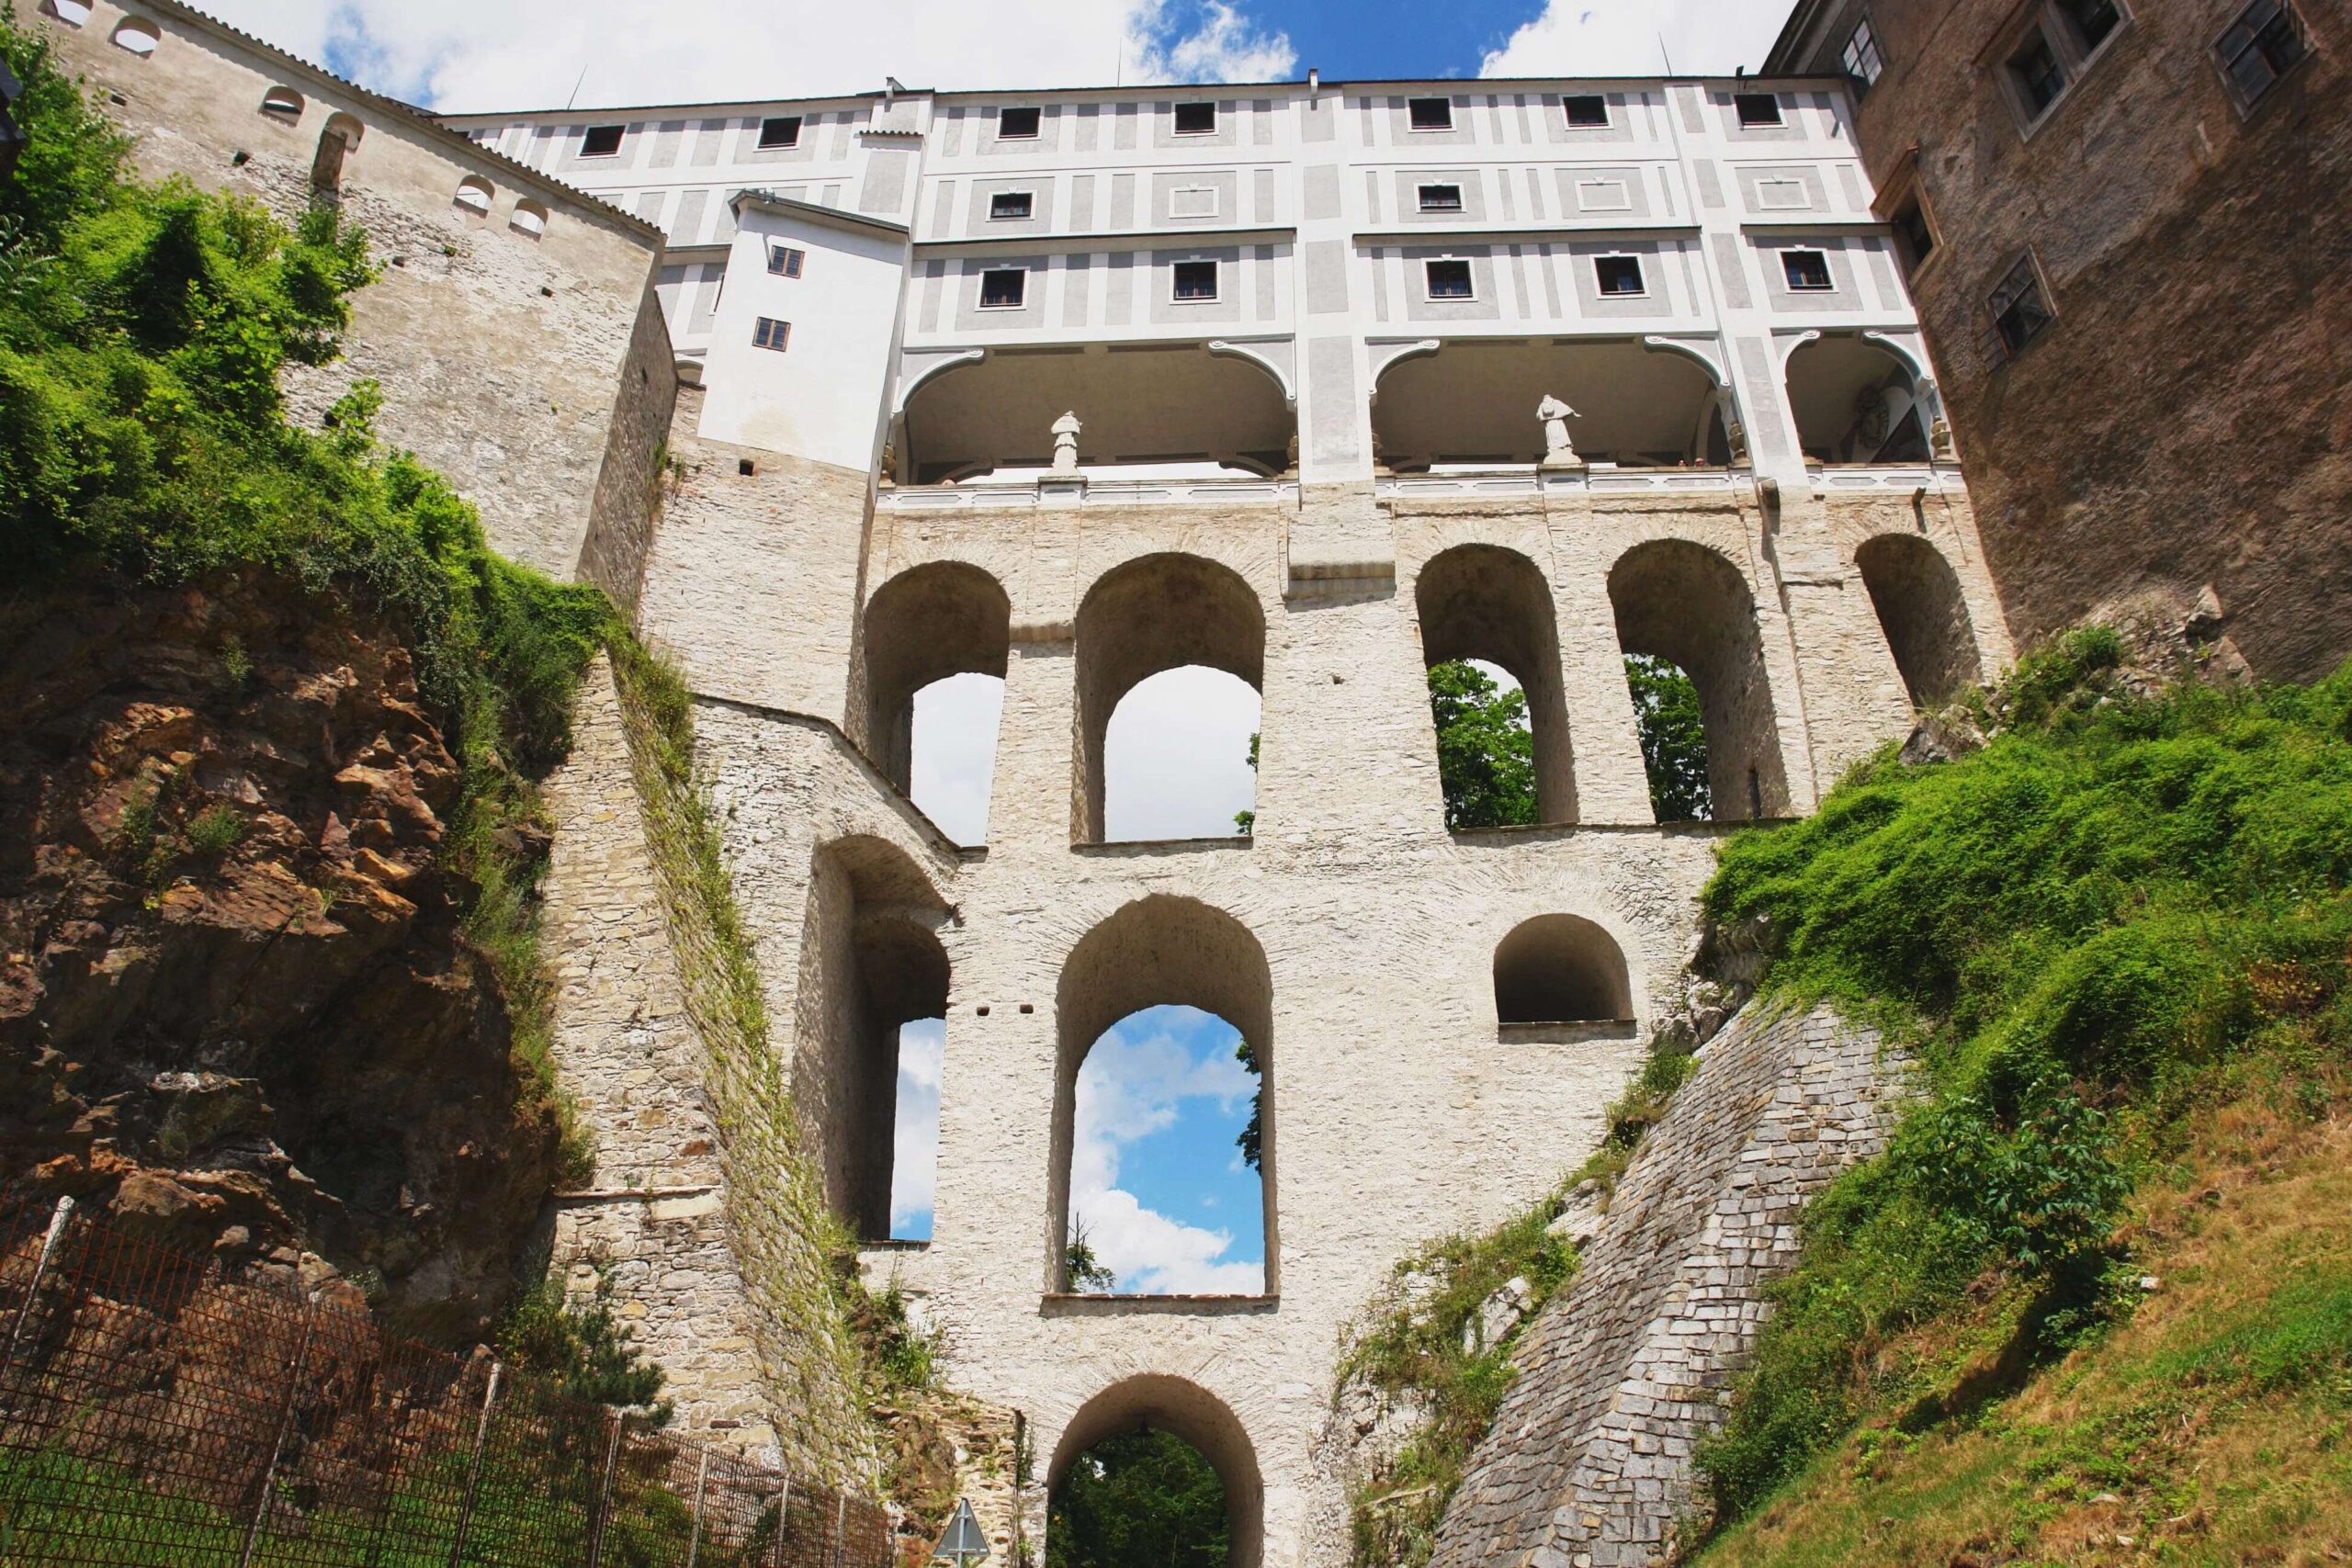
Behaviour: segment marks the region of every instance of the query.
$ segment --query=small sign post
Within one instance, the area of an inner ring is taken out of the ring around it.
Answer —
[[[968,1499],[959,1499],[953,1516],[933,1557],[933,1563],[950,1563],[961,1568],[986,1562],[993,1552],[978,1523]]]

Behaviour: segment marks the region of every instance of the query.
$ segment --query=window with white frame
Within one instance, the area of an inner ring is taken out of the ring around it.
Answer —
[[[1770,93],[1736,93],[1735,96],[1735,108],[1739,126],[1747,129],[1780,127],[1785,123],[1778,96]]]
[[[1431,300],[1468,300],[1476,298],[1474,273],[1471,261],[1462,258],[1433,258],[1424,262],[1425,296]]]
[[[1589,212],[1630,211],[1632,208],[1630,186],[1626,181],[1620,179],[1587,179],[1578,181],[1576,187],[1578,209]]]
[[[2256,0],[2244,9],[2213,46],[2216,60],[2242,109],[2251,111],[2290,71],[2311,52],[2301,21],[2290,0]]]
[[[1596,277],[1600,294],[1605,298],[1635,298],[1645,296],[1647,291],[1641,258],[1630,255],[1605,255],[1595,258]]]
[[[1193,220],[1217,217],[1219,210],[1219,192],[1214,186],[1178,186],[1169,193],[1169,215],[1171,220]]]
[[[754,348],[781,352],[786,351],[791,327],[790,322],[763,316],[756,319],[755,329],[752,341]]]
[[[768,270],[771,275],[790,278],[802,277],[806,258],[805,250],[780,244],[771,244],[768,254]]]
[[[1445,131],[1453,129],[1452,99],[1445,97],[1418,97],[1408,100],[1408,129],[1414,131]]]
[[[2001,346],[2009,356],[2015,357],[2041,335],[2053,318],[2030,252],[2017,262],[1990,296],[1987,306]]]
[[[1216,130],[1216,105],[1213,102],[1182,102],[1173,105],[1173,132],[1177,135],[1211,135]]]
[[[1177,302],[1205,302],[1218,299],[1218,262],[1212,260],[1180,260],[1172,265],[1172,298]]]
[[[1604,129],[1611,123],[1607,97],[1601,95],[1569,95],[1563,98],[1566,124],[1572,129]]]
[[[1811,203],[1807,186],[1802,179],[1789,177],[1759,178],[1755,186],[1758,209],[1770,210],[1802,210],[1810,208]]]
[[[1018,310],[1025,305],[1026,268],[989,268],[981,272],[978,306],[986,310]]]
[[[1842,62],[1856,99],[1864,96],[1879,79],[1884,69],[1883,58],[1869,21],[1866,17],[1859,22],[1842,51]]]
[[[1464,209],[1463,187],[1457,183],[1425,183],[1417,187],[1418,210],[1426,213],[1461,213]]]
[[[627,127],[620,125],[591,126],[584,130],[579,152],[581,157],[616,157],[620,150]]]
[[[1034,140],[1041,135],[1042,109],[1037,107],[1010,107],[998,109],[997,135],[999,140]]]
[[[2072,88],[2075,81],[2131,20],[2121,0],[2031,0],[2000,52],[1999,78],[2023,130],[2030,131]]]
[[[765,117],[761,122],[757,145],[760,150],[789,149],[797,145],[803,123],[803,117],[798,116]]]
[[[1025,220],[1034,216],[1034,192],[1023,190],[995,192],[990,195],[988,216],[990,220]]]
[[[1827,292],[1835,288],[1826,255],[1823,251],[1809,249],[1790,249],[1781,253],[1783,273],[1788,289],[1796,292]]]

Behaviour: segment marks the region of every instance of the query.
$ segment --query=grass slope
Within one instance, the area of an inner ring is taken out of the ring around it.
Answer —
[[[2342,1144],[2352,933],[2352,669],[2312,687],[2231,693],[2192,683],[2154,691],[2121,668],[2117,639],[2096,629],[2071,637],[2026,664],[1985,713],[2001,733],[1985,751],[1940,768],[1905,768],[1886,756],[1857,771],[1808,822],[1732,840],[1706,898],[1712,918],[1767,931],[1770,996],[1836,998],[1910,1043],[1927,1069],[1924,1096],[1883,1156],[1840,1179],[1808,1212],[1804,1260],[1770,1291],[1776,1306],[1723,1432],[1698,1455],[1719,1532],[1707,1562],[2069,1562],[2163,1548],[2181,1561],[2321,1561],[2352,1495],[2331,1447],[2352,1390],[2352,1279],[2344,1269],[2346,1211],[2323,1153]],[[2113,1494],[2076,1520],[2072,1502]]]

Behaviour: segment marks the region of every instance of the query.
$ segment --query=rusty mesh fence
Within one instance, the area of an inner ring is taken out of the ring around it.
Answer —
[[[0,1211],[0,1565],[159,1568],[888,1568],[893,1560],[890,1523],[873,1500],[813,1483],[509,1373],[484,1355],[469,1359],[382,1334],[366,1314],[324,1304],[279,1281],[241,1280],[217,1264],[169,1252],[80,1218],[62,1206]]]

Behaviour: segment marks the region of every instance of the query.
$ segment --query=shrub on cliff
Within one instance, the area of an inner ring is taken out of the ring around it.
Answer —
[[[2114,639],[2092,631],[2029,660],[1994,704],[2011,727],[1980,754],[1923,769],[1883,756],[1843,783],[1812,820],[1732,840],[1705,902],[1716,921],[1767,921],[1776,947],[1766,990],[1793,998],[1830,998],[1889,1023],[1917,1043],[1925,1094],[1883,1157],[1849,1174],[1813,1206],[1802,1265],[1772,1291],[1777,1305],[1724,1432],[1699,1456],[1722,1519],[1751,1508],[1871,1408],[1917,1399],[1942,1409],[1933,1374],[1891,1348],[1914,1325],[1999,1294],[2019,1303],[2006,1363],[2021,1367],[2077,1342],[2120,1305],[2120,1249],[2112,1239],[2141,1168],[2177,1143],[2185,1114],[2259,1076],[2322,1103],[2352,1029],[2346,970],[2352,929],[2352,667],[2313,687],[2233,693],[2194,684],[2136,697],[2109,678]]]

